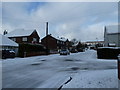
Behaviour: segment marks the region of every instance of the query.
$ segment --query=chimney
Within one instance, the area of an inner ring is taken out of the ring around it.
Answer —
[[[46,37],[48,34],[48,22],[46,22]]]
[[[107,30],[105,25],[104,30],[104,39],[107,33]]]
[[[3,35],[6,35],[8,33],[7,30],[4,30]]]

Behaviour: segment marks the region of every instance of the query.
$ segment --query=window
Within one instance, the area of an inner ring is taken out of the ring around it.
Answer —
[[[57,44],[59,44],[59,41],[57,41]]]
[[[23,41],[27,41],[27,37],[23,37],[22,40]]]
[[[117,45],[114,43],[108,43],[108,46],[111,47],[115,47]]]
[[[2,46],[0,46],[0,50],[2,50]]]
[[[33,38],[33,41],[37,41],[37,39],[35,38]]]
[[[12,38],[13,41],[16,41],[16,38]]]

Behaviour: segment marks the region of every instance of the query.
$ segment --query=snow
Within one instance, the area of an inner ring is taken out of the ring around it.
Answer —
[[[76,46],[80,43],[79,42],[74,44],[71,46]]]
[[[56,37],[57,40],[64,41],[64,42],[68,40],[67,39],[63,37]]]
[[[116,88],[118,87],[117,70],[117,60],[99,59],[96,58],[96,51],[92,50],[87,50],[86,52],[72,53],[71,54],[66,56],[62,56],[58,54],[56,54],[45,56],[37,56],[24,58],[20,58],[8,59],[2,61],[3,77],[2,76],[3,83],[3,87],[6,88],[61,88],[59,87],[63,85],[63,88]],[[72,77],[72,80],[66,84],[64,83],[69,80],[70,77]]]
[[[18,47],[18,44],[15,42],[11,40],[5,36],[4,36],[0,34],[0,40],[3,40],[1,41],[0,42],[0,46],[14,46]]]
[[[16,37],[25,36],[29,36],[33,33],[34,29],[24,30],[26,29],[14,29],[16,30],[9,32],[11,33],[6,34],[7,37]]]
[[[74,76],[72,81],[69,83],[63,86],[65,87],[62,88],[118,88],[118,84],[116,82],[119,80],[115,77],[117,77],[117,69],[115,70],[101,70],[97,71],[99,70],[95,71],[87,71],[83,73],[79,73]]]

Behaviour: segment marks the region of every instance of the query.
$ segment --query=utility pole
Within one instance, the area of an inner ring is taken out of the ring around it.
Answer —
[[[48,55],[49,54],[48,47],[48,37],[47,39],[48,33],[48,22],[46,22],[46,54]]]

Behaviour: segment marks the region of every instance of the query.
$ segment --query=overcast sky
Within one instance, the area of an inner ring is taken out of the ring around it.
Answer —
[[[75,38],[82,41],[92,40],[96,40],[97,37],[99,40],[103,40],[104,33],[103,29],[105,25],[107,25],[116,24],[118,21],[118,9],[117,2],[73,2],[18,2],[3,2],[2,5],[2,29],[0,32],[1,34],[3,31],[3,30],[7,29],[8,31],[9,32],[15,29],[21,29],[19,28],[30,29],[35,29],[39,32],[40,38],[43,38],[45,35],[45,22],[49,21],[49,34],[51,34],[56,37],[58,36],[63,37],[67,37],[65,38],[71,39]]]

